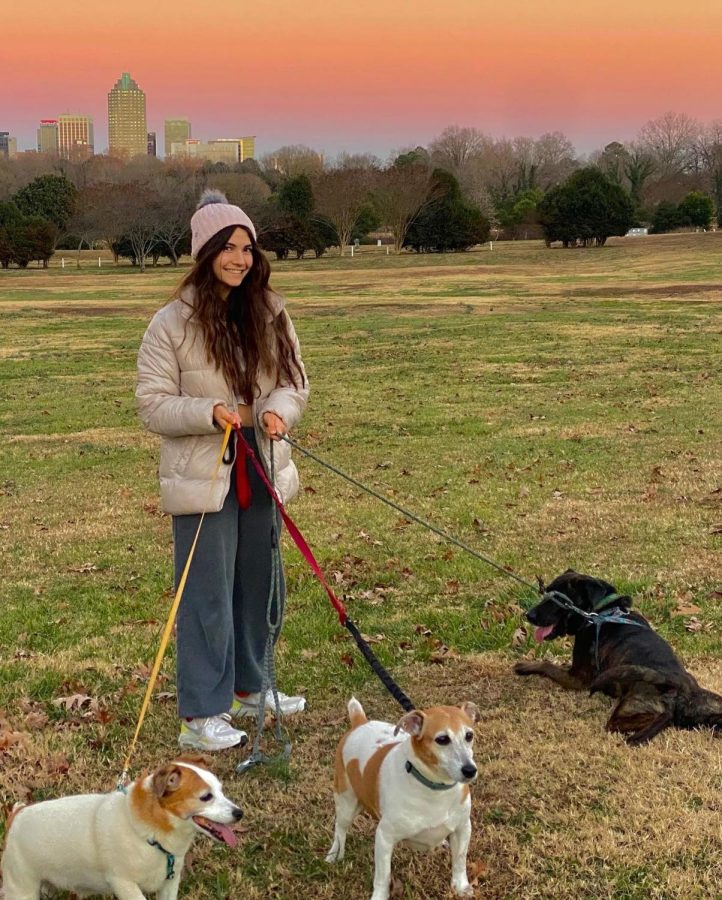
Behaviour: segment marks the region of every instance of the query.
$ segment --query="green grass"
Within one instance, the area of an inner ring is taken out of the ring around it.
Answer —
[[[310,406],[295,438],[320,456],[532,582],[571,567],[597,574],[634,593],[636,603],[696,672],[722,651],[719,561],[722,544],[722,465],[720,460],[722,236],[693,235],[614,243],[600,250],[560,251],[522,242],[450,256],[386,256],[369,247],[356,256],[275,264],[274,283],[288,298],[313,388]],[[0,273],[3,338],[0,348],[0,542],[3,564],[0,599],[0,718],[22,732],[31,707],[50,717],[21,750],[0,751],[0,799],[7,808],[18,797],[101,788],[119,773],[172,593],[170,522],[158,512],[157,440],[140,429],[133,400],[135,357],[144,328],[180,278],[178,269],[53,268]],[[431,693],[494,707],[488,675],[468,676],[473,661],[502,684],[501,715],[517,704],[535,704],[545,695],[508,675],[514,657],[539,650],[517,630],[534,593],[453,547],[308,460],[298,458],[304,490],[290,510],[363,633],[378,637],[374,649],[422,706]],[[370,699],[384,718],[397,715],[336,621],[327,599],[297,551],[287,543],[288,615],[277,658],[284,690],[304,690],[316,715],[291,726],[298,747],[286,776],[256,772],[239,786],[253,812],[253,826],[230,870],[223,850],[205,847],[181,891],[183,897],[366,896],[371,872],[368,824],[340,873],[321,863],[331,824],[330,771],[349,693]],[[603,864],[575,855],[573,834],[551,859],[548,843],[562,825],[533,810],[532,781],[518,787],[517,808],[506,808],[491,781],[479,791],[474,852],[488,859],[482,896],[688,897],[689,881],[670,873],[674,867],[690,876],[697,862],[625,859],[621,838]],[[173,698],[153,706],[135,766],[153,766],[174,752]],[[400,854],[409,897],[438,896],[447,874],[447,859]],[[624,821],[630,798],[604,792],[604,767],[589,786],[592,815],[599,821]],[[51,701],[71,693],[88,693],[110,714],[108,722],[59,710]],[[581,716],[594,740],[602,740],[603,702],[595,700]],[[707,896],[720,860],[704,858],[700,896]],[[481,751],[515,778],[504,744]],[[60,786],[48,759],[67,756],[71,770]],[[575,742],[561,722],[554,736],[563,759]],[[700,630],[689,630],[690,617],[673,615],[679,605],[697,605]],[[159,691],[173,692],[172,647]],[[668,752],[685,772],[684,734]],[[270,795],[285,813],[283,827],[268,804]],[[630,751],[603,738],[625,764]],[[694,802],[685,813],[696,820],[706,811]],[[701,854],[708,833],[702,829],[695,845]],[[543,648],[566,656],[567,645]],[[580,717],[572,697],[568,716]],[[224,773],[234,791],[232,765]]]

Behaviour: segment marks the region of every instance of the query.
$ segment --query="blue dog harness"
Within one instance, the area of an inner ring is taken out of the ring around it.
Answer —
[[[636,621],[630,617],[629,612],[618,606],[607,607],[608,604],[619,599],[621,595],[615,593],[605,596],[595,607],[594,611],[590,612],[580,609],[573,604],[569,597],[558,591],[552,591],[543,593],[543,599],[550,599],[564,609],[577,614],[586,620],[587,626],[594,626],[595,630],[594,643],[594,659],[596,675],[600,674],[599,655],[599,641],[601,629],[605,624],[616,624],[631,625],[641,627],[649,627],[648,623]],[[606,607],[597,611],[598,606]]]

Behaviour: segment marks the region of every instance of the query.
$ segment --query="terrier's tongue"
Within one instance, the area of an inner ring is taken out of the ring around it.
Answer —
[[[547,626],[541,626],[536,628],[534,632],[534,640],[540,643],[554,630],[554,625],[549,625]]]
[[[228,827],[224,825],[216,823],[217,834],[222,840],[225,843],[232,848],[236,846],[237,842],[236,834]]]

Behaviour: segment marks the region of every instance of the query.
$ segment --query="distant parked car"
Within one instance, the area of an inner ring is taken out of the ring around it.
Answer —
[[[646,227],[634,227],[629,229],[625,235],[625,237],[647,236],[650,230]]]

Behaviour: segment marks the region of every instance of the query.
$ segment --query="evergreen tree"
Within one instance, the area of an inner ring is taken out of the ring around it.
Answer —
[[[407,232],[405,246],[409,246],[418,252],[443,252],[465,250],[488,239],[489,223],[478,208],[464,199],[457,179],[449,171],[437,169],[433,172],[431,190],[436,198],[424,208]]]
[[[620,185],[613,182],[596,167],[588,167],[577,171],[563,184],[551,189],[539,203],[539,216],[547,244],[560,240],[565,247],[578,245],[587,246],[593,245],[602,246],[610,235],[624,235],[633,223],[633,207],[630,197]]]

